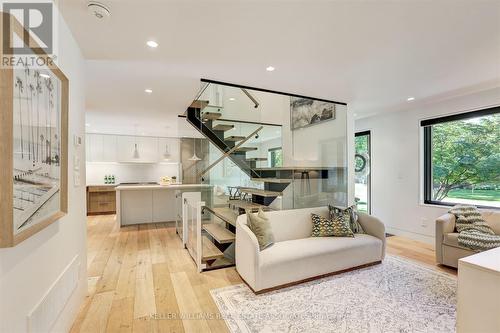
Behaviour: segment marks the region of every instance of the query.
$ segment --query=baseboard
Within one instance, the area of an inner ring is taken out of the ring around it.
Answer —
[[[396,236],[400,236],[426,243],[433,246],[433,249],[435,246],[435,237],[417,233],[411,232],[404,230],[399,229],[386,226],[386,232],[387,232]]]

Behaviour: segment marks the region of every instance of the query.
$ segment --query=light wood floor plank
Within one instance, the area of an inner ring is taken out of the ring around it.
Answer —
[[[193,289],[189,282],[189,279],[185,272],[171,273],[172,282],[174,287],[175,294],[179,308],[181,314],[189,316],[196,316],[202,313],[202,309],[200,305]],[[187,318],[182,320],[184,328],[187,333],[210,332],[211,331],[205,319]]]
[[[115,297],[112,304],[107,324],[106,332],[133,332],[134,302],[134,297],[117,298]]]
[[[156,313],[156,309],[154,291],[153,273],[151,259],[151,253],[149,245],[149,235],[147,226],[139,226],[138,245],[137,267],[136,270],[136,283],[134,309],[134,319],[149,318],[152,314]]]
[[[116,242],[105,267],[101,278],[98,283],[96,287],[96,292],[98,293],[108,291],[115,290],[123,260],[126,245],[129,234],[128,230],[124,230],[124,232],[119,233],[117,242]]]
[[[157,313],[158,327],[160,332],[184,332],[182,321],[178,318],[179,314],[179,309],[175,295],[174,288],[171,279],[170,273],[168,269],[168,265],[164,262],[159,264],[153,264],[153,271],[155,291],[155,296]]]
[[[109,314],[113,300],[113,292],[106,292],[104,293],[96,294],[93,298],[84,320],[81,327],[80,332],[85,333],[95,333],[106,332],[106,328]]]
[[[89,292],[71,329],[71,333],[88,332],[137,332],[141,333],[158,332],[227,332],[227,328],[223,320],[171,320],[172,315],[218,314],[218,310],[210,294],[210,290],[243,282],[234,267],[199,273],[192,259],[184,248],[172,225],[163,223],[119,228],[114,215],[88,217],[87,229]],[[456,274],[456,270],[435,264],[435,253],[431,245],[401,237],[395,236],[387,238],[387,253],[401,256],[440,271]]]

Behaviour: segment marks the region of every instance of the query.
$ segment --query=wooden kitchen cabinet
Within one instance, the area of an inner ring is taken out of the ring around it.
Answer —
[[[116,193],[114,184],[109,186],[87,186],[87,215],[114,214],[116,213]]]

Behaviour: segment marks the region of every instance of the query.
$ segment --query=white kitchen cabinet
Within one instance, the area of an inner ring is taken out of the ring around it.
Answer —
[[[119,204],[121,217],[120,221],[121,225],[129,225],[147,223],[153,222],[153,208],[152,204],[153,192],[152,190],[145,190],[143,191],[127,191],[125,195],[121,192],[117,197],[117,204]]]
[[[86,134],[86,160],[90,162],[116,162],[116,136],[111,135],[93,134]]]
[[[87,133],[85,138],[86,142],[86,161],[91,162],[150,163],[180,163],[180,140],[176,138],[141,137]],[[134,158],[135,143],[137,146],[139,154],[139,158]],[[168,159],[164,158],[166,149],[170,155]]]
[[[103,135],[103,144],[102,161],[105,162],[116,162],[117,158],[117,136],[111,135]]]
[[[117,156],[118,162],[127,163],[155,163],[159,162],[158,149],[158,138],[152,137],[145,137],[123,136],[117,136]],[[138,159],[134,157],[134,153],[136,144],[139,155]]]
[[[153,210],[153,222],[164,222],[175,221],[175,215],[176,211],[175,206],[176,203],[175,198],[175,191],[166,190],[168,191],[153,191],[153,196],[152,198],[153,202],[152,206]]]

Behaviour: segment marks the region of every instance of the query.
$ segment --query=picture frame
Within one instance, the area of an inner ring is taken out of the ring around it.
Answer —
[[[0,67],[0,248],[12,247],[20,243],[66,215],[68,211],[68,121],[69,99],[69,81],[63,72],[55,65],[50,57],[41,49],[33,38],[29,37],[29,47],[35,56],[43,59],[51,66],[39,67]],[[3,29],[10,23],[10,33],[22,36],[26,29],[10,14],[0,12],[0,32],[3,37]],[[4,56],[3,43],[0,43],[0,55]]]
[[[331,120],[335,120],[336,116],[336,104],[334,103],[299,97],[292,97],[290,99],[290,126],[291,130],[295,130],[319,124]]]

